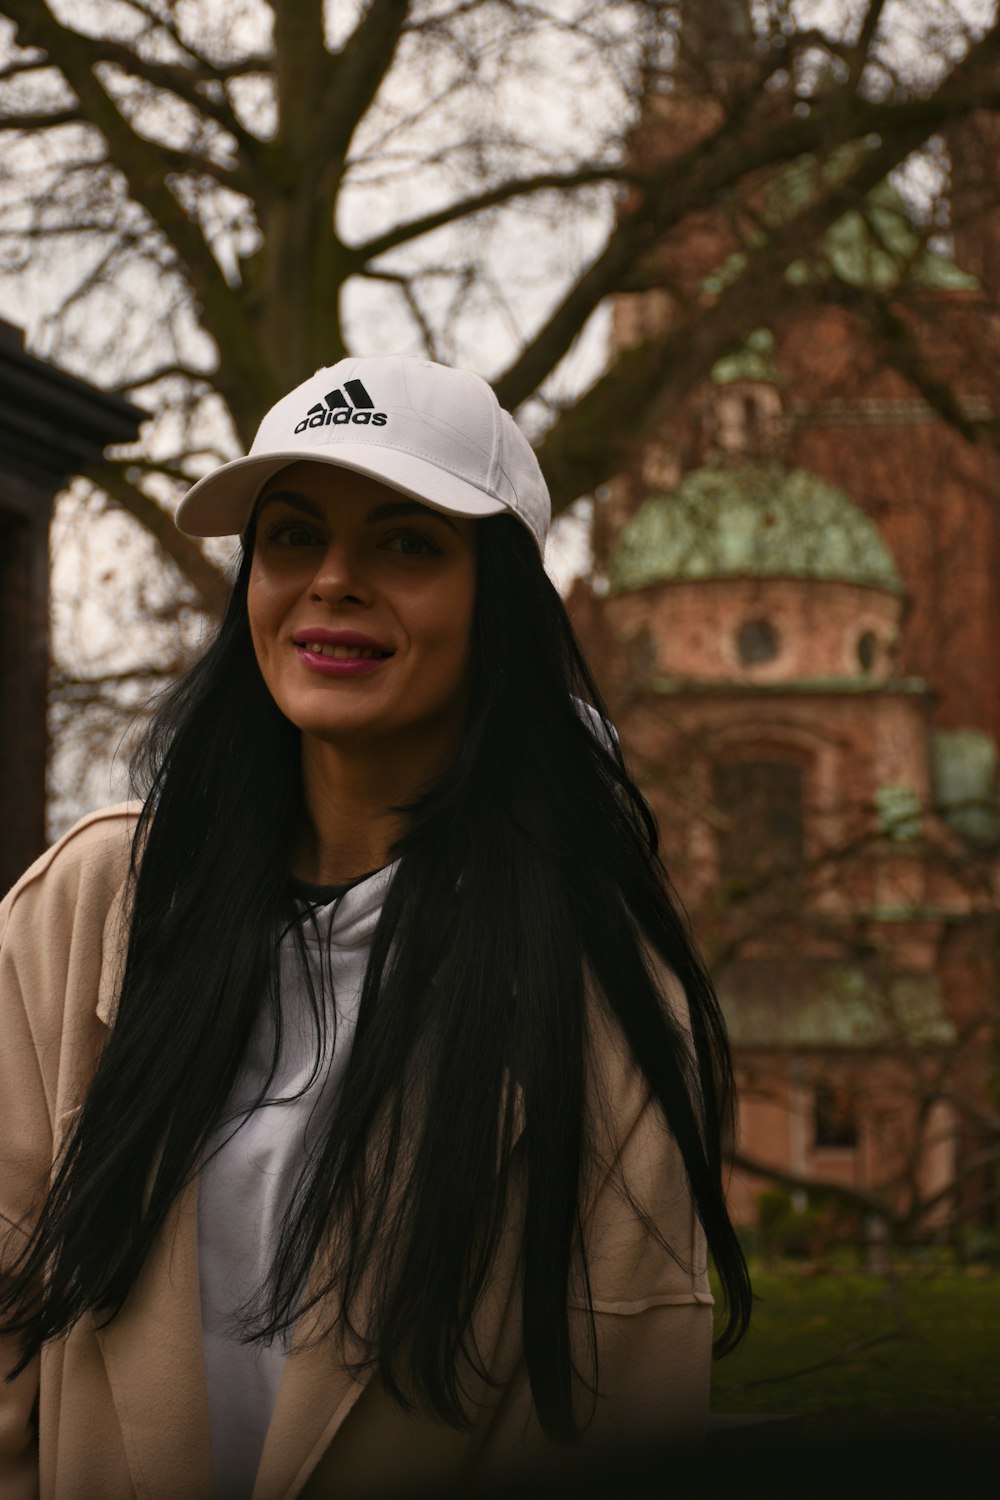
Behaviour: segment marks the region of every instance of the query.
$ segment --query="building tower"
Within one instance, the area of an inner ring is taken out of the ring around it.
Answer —
[[[696,925],[727,1013],[743,1085],[743,1156],[791,1176],[872,1191],[889,1179],[888,1214],[940,1196],[917,1228],[929,1234],[955,1207],[945,1191],[981,1143],[954,1099],[986,1099],[997,1029],[996,917],[1000,716],[994,644],[1000,637],[1000,484],[994,445],[968,442],[884,356],[847,305],[770,313],[611,485],[595,516],[595,554],[607,593],[576,602],[632,768],[658,816],[668,866]],[[873,192],[869,218],[845,213],[821,249],[848,285],[885,290],[902,264],[923,356],[971,412],[993,415],[988,348],[996,318],[980,280],[947,256],[925,248],[891,187]],[[734,1],[687,10],[677,86],[653,97],[635,149],[661,156],[711,129],[720,106],[711,88],[730,86],[751,39],[747,7]],[[728,252],[725,218],[694,214],[662,250],[665,288],[684,284],[695,297]],[[620,300],[614,328],[623,345],[670,325],[671,297],[666,290]],[[733,1192],[736,1215],[750,1223],[764,1179],[745,1171]]]

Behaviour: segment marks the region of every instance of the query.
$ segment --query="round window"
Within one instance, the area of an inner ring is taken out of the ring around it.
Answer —
[[[746,622],[740,627],[737,638],[738,651],[741,662],[745,665],[754,665],[770,662],[778,655],[779,639],[776,630],[767,619],[753,619]]]
[[[857,659],[862,671],[867,674],[873,670],[876,658],[878,642],[875,633],[870,630],[866,630],[860,636],[857,643]]]

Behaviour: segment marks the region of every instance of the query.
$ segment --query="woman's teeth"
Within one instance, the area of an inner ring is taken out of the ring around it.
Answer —
[[[375,649],[316,642],[303,642],[304,647],[312,653],[319,654],[337,659],[368,659],[386,656],[388,653]]]

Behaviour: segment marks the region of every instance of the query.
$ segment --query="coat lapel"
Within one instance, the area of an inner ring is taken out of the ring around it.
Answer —
[[[475,1423],[470,1430],[458,1429],[418,1408],[405,1408],[391,1398],[380,1380],[370,1373],[357,1382],[344,1375],[330,1348],[317,1341],[297,1368],[290,1362],[269,1442],[271,1458],[277,1460],[283,1450],[299,1464],[262,1468],[252,1500],[375,1500],[419,1486],[429,1494],[443,1493],[474,1471],[499,1414],[525,1393],[517,1377],[522,1357],[518,1236],[514,1232],[501,1247],[494,1277],[476,1314],[475,1345],[492,1378],[484,1382],[474,1377],[468,1392]]]
[[[348,1493],[359,1476],[358,1443],[337,1435],[357,1406],[349,1431],[357,1433],[359,1417],[365,1434],[371,1433],[370,1418],[378,1412],[373,1431],[384,1430],[391,1445],[395,1438],[397,1452],[387,1455],[373,1452],[367,1435],[360,1446],[368,1445],[365,1463],[379,1474],[384,1471],[384,1491],[400,1486],[407,1474],[405,1456],[414,1437],[418,1438],[432,1469],[457,1472],[458,1456],[469,1446],[466,1438],[445,1424],[405,1412],[389,1398],[369,1367],[353,1377],[323,1331],[330,1321],[330,1305],[323,1301],[297,1325],[264,1448],[252,1500],[295,1500],[318,1464],[323,1468],[315,1494],[327,1495],[327,1465],[321,1462],[328,1449],[339,1480],[346,1481]],[[495,1275],[481,1332],[488,1345],[507,1324],[518,1237],[503,1247],[500,1258],[507,1274]],[[363,1277],[354,1317],[363,1328],[368,1320],[373,1278],[370,1269]],[[521,1087],[508,1079],[508,1088],[514,1088],[512,1149],[519,1139],[525,1124]],[[361,1344],[347,1339],[347,1361],[360,1360]],[[311,1289],[319,1290],[318,1270]]]
[[[198,1274],[198,1181],[194,1180],[178,1198],[121,1313],[104,1328],[94,1329],[111,1388],[136,1495],[160,1500],[208,1500],[214,1487]],[[367,1383],[355,1380],[335,1362],[327,1340],[309,1341],[308,1319],[296,1331],[262,1456],[254,1493],[269,1500],[296,1493]],[[129,889],[124,881],[109,907],[104,926],[96,1013],[105,1026],[112,1023],[124,959]]]
[[[95,1332],[108,1377],[136,1495],[163,1500],[207,1500],[212,1491],[212,1461],[200,1309],[197,1227],[198,1182],[194,1179],[177,1198],[120,1315]],[[107,1026],[111,1021],[122,975],[127,931],[128,884],[123,881],[111,904],[104,924],[97,1016]]]
[[[202,1500],[212,1492],[212,1464],[198,1284],[197,1209],[198,1188],[196,1180],[188,1185],[174,1206],[121,1313],[96,1334],[106,1368],[136,1493],[157,1500]]]
[[[127,881],[123,879],[110,904],[104,923],[96,1011],[99,1020],[106,1026],[110,1025],[122,977],[127,944],[128,904],[129,893]]]
[[[368,1371],[355,1379],[337,1358],[328,1339],[317,1335],[324,1309],[322,1305],[297,1326],[262,1455],[252,1500],[293,1500],[372,1378]]]

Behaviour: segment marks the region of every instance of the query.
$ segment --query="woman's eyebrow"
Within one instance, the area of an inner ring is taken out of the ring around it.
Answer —
[[[274,490],[263,496],[259,503],[260,512],[268,505],[274,503],[281,503],[300,510],[319,520],[324,520],[323,510],[319,505],[292,491]]]
[[[402,499],[398,501],[386,501],[369,511],[365,523],[370,524],[416,514],[440,520],[458,534],[458,529],[451,517],[445,513],[413,500]],[[300,510],[319,520],[325,520],[325,514],[321,506],[294,491],[275,490],[270,492],[261,499],[259,507],[261,511],[270,503],[281,503]]]
[[[375,523],[408,515],[418,514],[442,521],[457,533],[458,529],[451,517],[446,513],[413,500],[403,499],[399,501],[384,502],[369,512],[366,518],[368,523]]]

